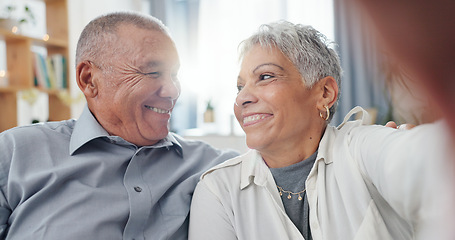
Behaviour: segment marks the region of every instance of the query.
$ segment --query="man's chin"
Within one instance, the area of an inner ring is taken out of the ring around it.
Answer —
[[[167,128],[163,129],[161,129],[157,131],[158,130],[153,131],[153,133],[149,132],[143,134],[145,135],[142,136],[146,136],[146,138],[151,140],[152,141],[158,141],[164,139],[169,133],[169,129]]]

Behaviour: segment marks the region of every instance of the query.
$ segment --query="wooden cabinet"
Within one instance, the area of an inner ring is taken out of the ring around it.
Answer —
[[[13,33],[11,30],[0,28],[0,38],[4,40],[6,45],[6,61],[8,76],[8,85],[0,87],[0,132],[18,125],[18,120],[17,97],[19,91],[35,88],[49,95],[49,120],[52,121],[68,119],[71,115],[70,106],[66,105],[59,97],[59,90],[48,89],[35,86],[34,73],[34,68],[32,46],[40,46],[46,48],[48,57],[54,54],[61,54],[68,60],[68,19],[67,0],[42,0],[46,6],[46,25],[47,37],[43,36],[43,39],[31,37]],[[66,86],[69,86],[68,74],[65,75]],[[66,61],[66,69],[68,69],[68,61]]]

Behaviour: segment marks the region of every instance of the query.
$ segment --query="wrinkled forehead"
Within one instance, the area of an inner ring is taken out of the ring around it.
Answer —
[[[178,54],[174,43],[170,37],[165,32],[154,29],[144,29],[131,24],[122,24],[118,29],[116,34],[111,38],[108,36],[106,40],[106,52],[111,54],[110,58],[116,58],[125,59],[132,57],[142,58],[155,56],[157,58],[164,58],[178,60]],[[106,56],[107,60],[110,56]]]
[[[130,42],[133,43],[138,44],[145,41],[149,44],[155,44],[153,43],[161,44],[166,43],[166,44],[170,43],[173,44],[173,41],[168,34],[164,31],[160,29],[154,28],[147,28],[139,27],[133,24],[128,23],[124,23],[119,25],[114,35],[115,36],[113,39],[117,40],[119,44],[122,44]]]

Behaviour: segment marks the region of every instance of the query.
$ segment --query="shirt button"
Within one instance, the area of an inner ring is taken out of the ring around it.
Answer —
[[[134,190],[137,192],[141,192],[142,190],[142,188],[138,186],[134,187]]]

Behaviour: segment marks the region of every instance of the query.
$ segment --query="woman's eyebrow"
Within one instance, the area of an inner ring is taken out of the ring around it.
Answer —
[[[270,65],[280,68],[282,70],[284,70],[284,68],[279,65],[278,65],[274,63],[263,63],[265,64],[261,64],[256,67],[253,71],[254,74],[259,68]]]

